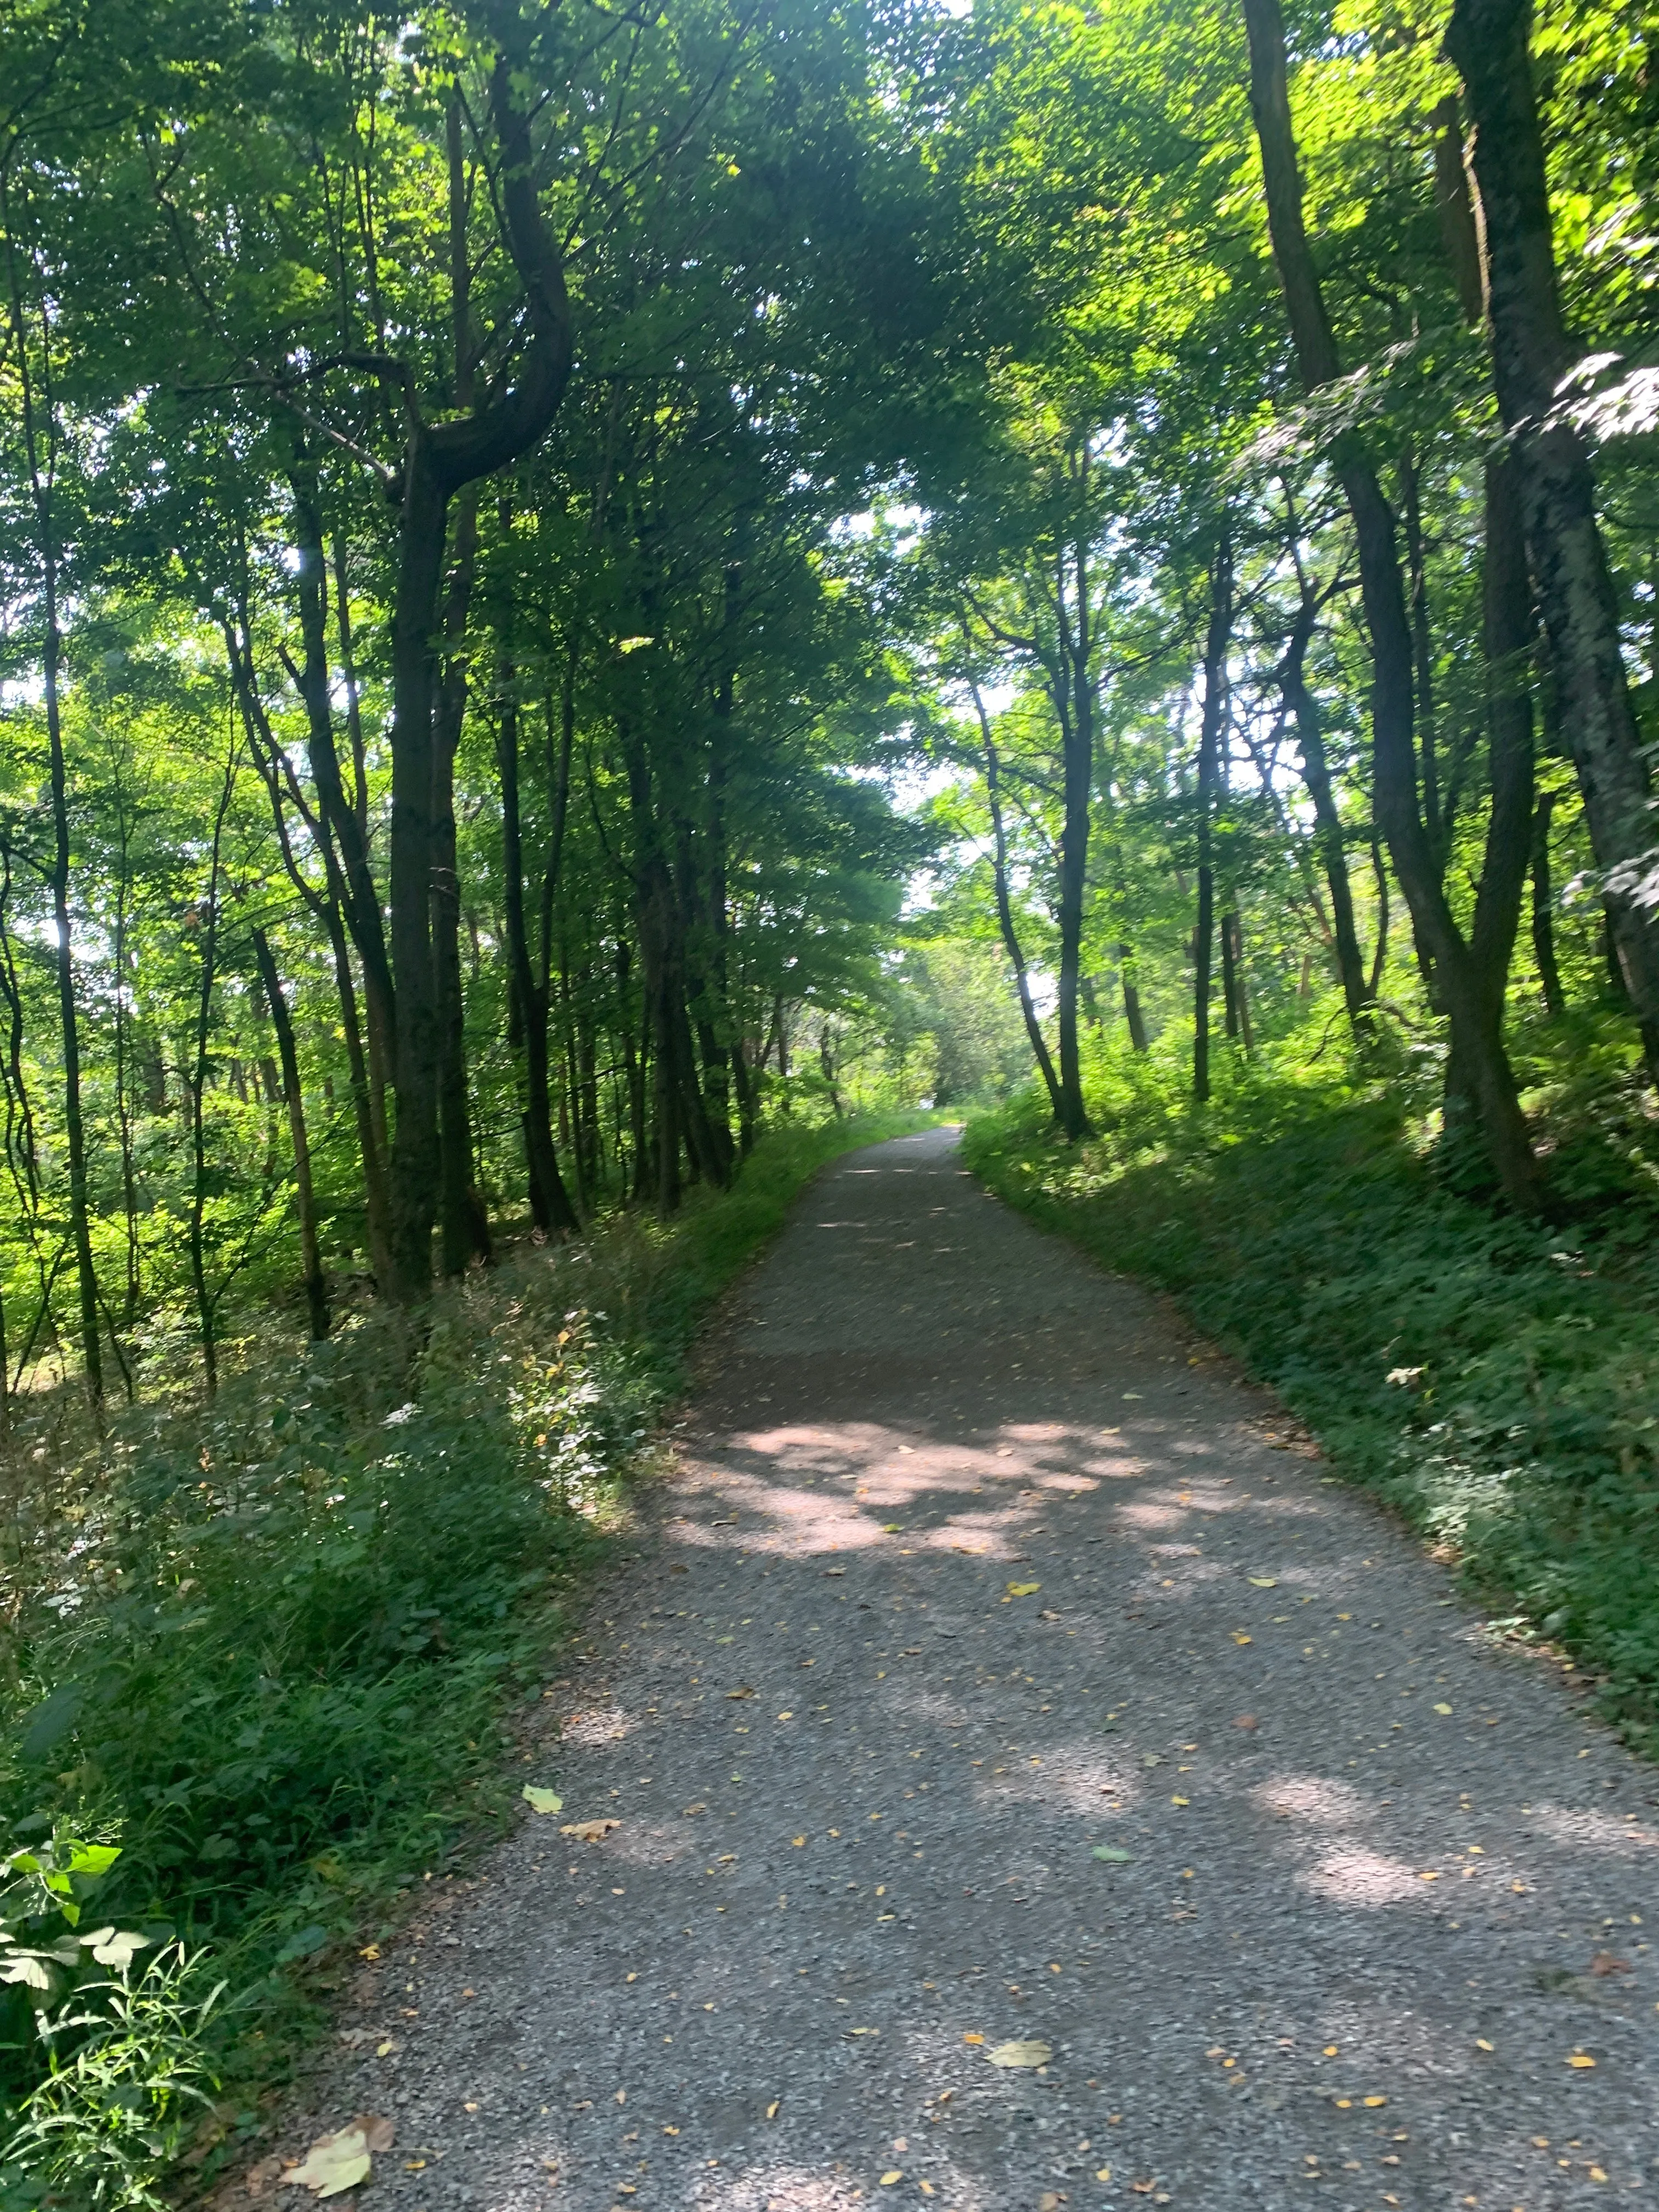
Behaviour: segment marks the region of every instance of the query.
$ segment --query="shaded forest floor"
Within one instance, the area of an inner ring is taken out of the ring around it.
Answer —
[[[1659,1146],[1638,1091],[1612,1077],[1536,1097],[1555,1218],[1529,1224],[1460,1190],[1395,1084],[1358,1088],[1336,1072],[1235,1069],[1208,1108],[1193,1108],[1173,1071],[1132,1061],[1112,1066],[1091,1101],[1098,1134],[1074,1148],[1055,1142],[1030,1098],[970,1126],[963,1155],[998,1193],[1111,1267],[1175,1293],[1199,1328],[1236,1354],[1308,1424],[1344,1475],[1369,1487],[1431,1542],[1517,1640],[1547,1645],[1595,1690],[1598,1709],[1650,1757],[1659,1751]]]

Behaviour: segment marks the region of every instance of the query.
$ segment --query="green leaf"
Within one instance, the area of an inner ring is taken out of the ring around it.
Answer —
[[[1133,1855],[1121,1848],[1107,1844],[1093,1846],[1091,1855],[1096,1860],[1108,1863],[1119,1864],[1133,1863]]]
[[[547,1789],[526,1784],[521,1793],[523,1798],[537,1814],[556,1814],[562,1808],[562,1799],[557,1793]]]

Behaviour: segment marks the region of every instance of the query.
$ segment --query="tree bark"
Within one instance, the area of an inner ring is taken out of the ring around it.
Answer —
[[[1219,745],[1227,696],[1227,659],[1232,619],[1232,568],[1230,538],[1224,523],[1218,538],[1210,571],[1210,611],[1204,658],[1204,690],[1197,773],[1198,850],[1197,915],[1194,934],[1194,1002],[1193,1086],[1194,1097],[1201,1103],[1210,1098],[1210,1016],[1214,940],[1213,821],[1218,783]]]
[[[970,676],[969,687],[980,726],[985,759],[988,801],[993,831],[994,889],[1000,933],[1014,975],[1022,1014],[1033,1054],[1043,1080],[1055,1125],[1064,1127],[1063,1101],[1053,1060],[1034,1004],[1026,966],[1012,913],[1008,881],[1006,829],[1001,801],[1000,766],[991,722],[978,684]]]
[[[277,1042],[283,1096],[288,1115],[294,1159],[296,1206],[301,1235],[302,1268],[311,1338],[320,1340],[329,1334],[330,1316],[325,1282],[321,1262],[308,1138],[293,1027],[281,980],[265,933],[256,927],[252,933],[252,946]]]
[[[436,676],[434,641],[449,501],[462,487],[509,463],[538,443],[553,418],[568,382],[572,358],[572,325],[561,258],[537,204],[528,114],[517,104],[516,82],[526,58],[503,45],[492,75],[489,105],[501,155],[497,179],[509,251],[526,300],[526,323],[518,380],[499,397],[456,419],[429,424],[411,407],[403,470],[392,631],[392,951],[398,998],[396,1126],[390,1182],[396,1294],[405,1302],[419,1301],[430,1291],[432,1231],[441,1181],[440,1085],[443,1040],[441,986],[434,959],[431,903],[438,851],[434,804]]]
[[[1129,1034],[1132,1049],[1137,1054],[1144,1054],[1149,1050],[1149,1040],[1143,1010],[1133,973],[1134,953],[1131,945],[1124,943],[1118,945],[1117,953],[1126,1021]]]
[[[502,808],[504,915],[521,1068],[520,1120],[532,1223],[545,1235],[574,1230],[580,1224],[559,1168],[552,1132],[548,1044],[549,996],[545,976],[538,976],[532,963],[526,913],[520,781],[519,708],[514,689],[515,671],[505,651],[501,657],[496,746]],[[568,731],[563,755],[562,783],[568,788],[569,752]],[[549,878],[556,875],[557,856],[550,851],[544,863]]]
[[[1358,936],[1342,824],[1333,789],[1317,703],[1305,677],[1305,660],[1316,616],[1316,601],[1306,592],[1278,673],[1282,696],[1295,720],[1304,781],[1314,811],[1316,842],[1330,897],[1332,933],[1348,1019],[1356,1036],[1369,1032],[1376,988],[1368,985]]]
[[[1553,1019],[1561,1019],[1566,1012],[1566,1000],[1560,977],[1554,940],[1554,908],[1549,840],[1557,794],[1547,791],[1539,797],[1533,820],[1531,859],[1532,876],[1531,926],[1533,947],[1547,1012]]]
[[[1355,526],[1364,605],[1372,643],[1373,802],[1419,940],[1433,960],[1452,1030],[1454,1053],[1467,1068],[1492,1169],[1507,1199],[1523,1211],[1539,1205],[1537,1171],[1499,1025],[1492,1021],[1471,957],[1447,900],[1419,807],[1413,716],[1413,644],[1391,514],[1372,461],[1358,434],[1348,433],[1332,455]],[[1283,24],[1278,0],[1243,0],[1251,61],[1250,99],[1261,155],[1270,231],[1300,375],[1310,392],[1328,384],[1340,372],[1339,357],[1305,232],[1285,71]]]
[[[1479,196],[1495,392],[1518,471],[1526,544],[1547,635],[1562,727],[1577,767],[1593,850],[1603,872],[1619,956],[1650,1068],[1659,1077],[1659,913],[1638,902],[1638,891],[1659,865],[1650,785],[1623,665],[1618,598],[1596,517],[1593,471],[1583,441],[1571,426],[1550,421],[1556,390],[1578,351],[1565,329],[1558,284],[1541,133],[1530,69],[1528,0],[1455,0],[1445,42],[1465,87],[1474,131],[1473,165]]]

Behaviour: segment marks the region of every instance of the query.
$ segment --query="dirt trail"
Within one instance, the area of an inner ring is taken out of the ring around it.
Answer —
[[[474,1885],[452,1884],[366,1978],[328,2124],[360,2108],[393,2115],[399,2139],[364,2193],[368,2209],[841,2211],[854,2203],[1001,2212],[1096,2205],[1567,2208],[1659,2187],[1659,1844],[1655,1779],[1588,1722],[1551,1666],[1497,1650],[1438,1568],[1316,1459],[1276,1447],[1273,1406],[1200,1358],[1158,1304],[992,1201],[961,1169],[947,1130],[854,1154],[822,1178],[743,1291],[715,1344],[641,1557],[603,1590],[589,1645],[555,1696],[563,1735],[524,1776],[563,1792],[563,1820],[617,1819],[605,1843],[576,1844],[530,1817]],[[998,2069],[988,2054],[1014,2039],[1052,2047],[1042,2071]]]

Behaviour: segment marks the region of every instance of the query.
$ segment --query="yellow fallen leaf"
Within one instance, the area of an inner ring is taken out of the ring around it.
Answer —
[[[1605,2183],[1608,2178],[1606,2172],[1599,2165],[1592,2165],[1589,2169],[1589,2179],[1598,2183]]]
[[[1011,1582],[1006,1584],[1007,1592],[1013,1596],[1023,1596],[1037,1593],[1042,1586],[1037,1582],[1021,1583]]]
[[[1593,2069],[1596,2063],[1594,2058],[1586,2054],[1577,2053],[1568,2056],[1566,2062],[1569,2067],[1578,2069]]]
[[[1346,2098],[1339,2098],[1334,2100],[1335,2108],[1346,2111],[1352,2108],[1352,2100]]]
[[[526,1784],[521,1792],[522,1798],[534,1812],[543,1814],[555,1814],[562,1808],[562,1799],[557,1793],[547,1789]]]
[[[1484,2039],[1476,2038],[1476,2047],[1486,2052],[1492,2052],[1495,2047],[1490,2041]]]
[[[1277,1588],[1277,1578],[1272,1577],[1249,1577],[1249,1579],[1253,1586],[1264,1589]]]
[[[1173,1806],[1184,1808],[1189,1804],[1189,1800],[1186,1796],[1176,1795],[1172,1795],[1170,1801]]]
[[[1237,1645],[1243,1646],[1249,1644],[1253,1639],[1249,1634],[1237,1632],[1232,1632],[1232,1639]]]
[[[1374,2109],[1382,2107],[1388,2103],[1388,2099],[1382,2095],[1371,2095],[1364,2098],[1363,2101],[1365,2107]]]
[[[1104,2166],[1096,2170],[1095,2179],[1103,2182],[1109,2181],[1111,2178],[1111,2170],[1109,2166]]]
[[[793,1717],[793,1711],[789,1710],[780,1711],[777,1716],[778,1721],[782,1722],[789,1721]]]
[[[1453,1711],[1451,1705],[1445,1703],[1436,1703],[1433,1707],[1433,1711],[1437,1714],[1443,1716],[1449,1716],[1452,1714]]]
[[[1340,2046],[1335,2044],[1323,2047],[1322,2055],[1328,2057],[1334,2057],[1339,2055]]]
[[[935,2192],[933,2184],[924,2179],[920,2181],[919,2185],[922,2194],[927,2197],[932,2197]]]
[[[765,2116],[769,2121],[775,2118],[780,2108],[780,2100],[775,2100],[767,2106]]]
[[[360,2115],[345,2127],[313,2142],[302,2163],[283,2176],[284,2185],[306,2186],[319,2199],[332,2197],[368,2179],[371,2170],[371,2148],[380,2152],[391,2148],[394,2132],[392,2124],[375,2116]]]
[[[903,2179],[902,2170],[897,2169],[890,2169],[880,2177],[881,2186],[893,2186]]]
[[[990,2063],[1003,2069],[1034,2069],[1046,2065],[1052,2057],[1052,2048],[1048,2043],[1037,2039],[1014,2039],[1000,2045],[988,2054]]]
[[[562,1826],[558,1832],[580,1841],[599,1841],[621,1825],[617,1818],[601,1818]]]
[[[803,1847],[805,1844],[807,1839],[805,1835],[793,1838],[792,1842],[793,1847]]]
[[[727,1700],[739,1700],[750,1698],[755,1694],[753,1688],[744,1686],[737,1688],[726,1693]]]
[[[963,2039],[965,2045],[980,2045],[983,2044],[985,2039],[981,2033],[970,2032],[964,2034]]]

